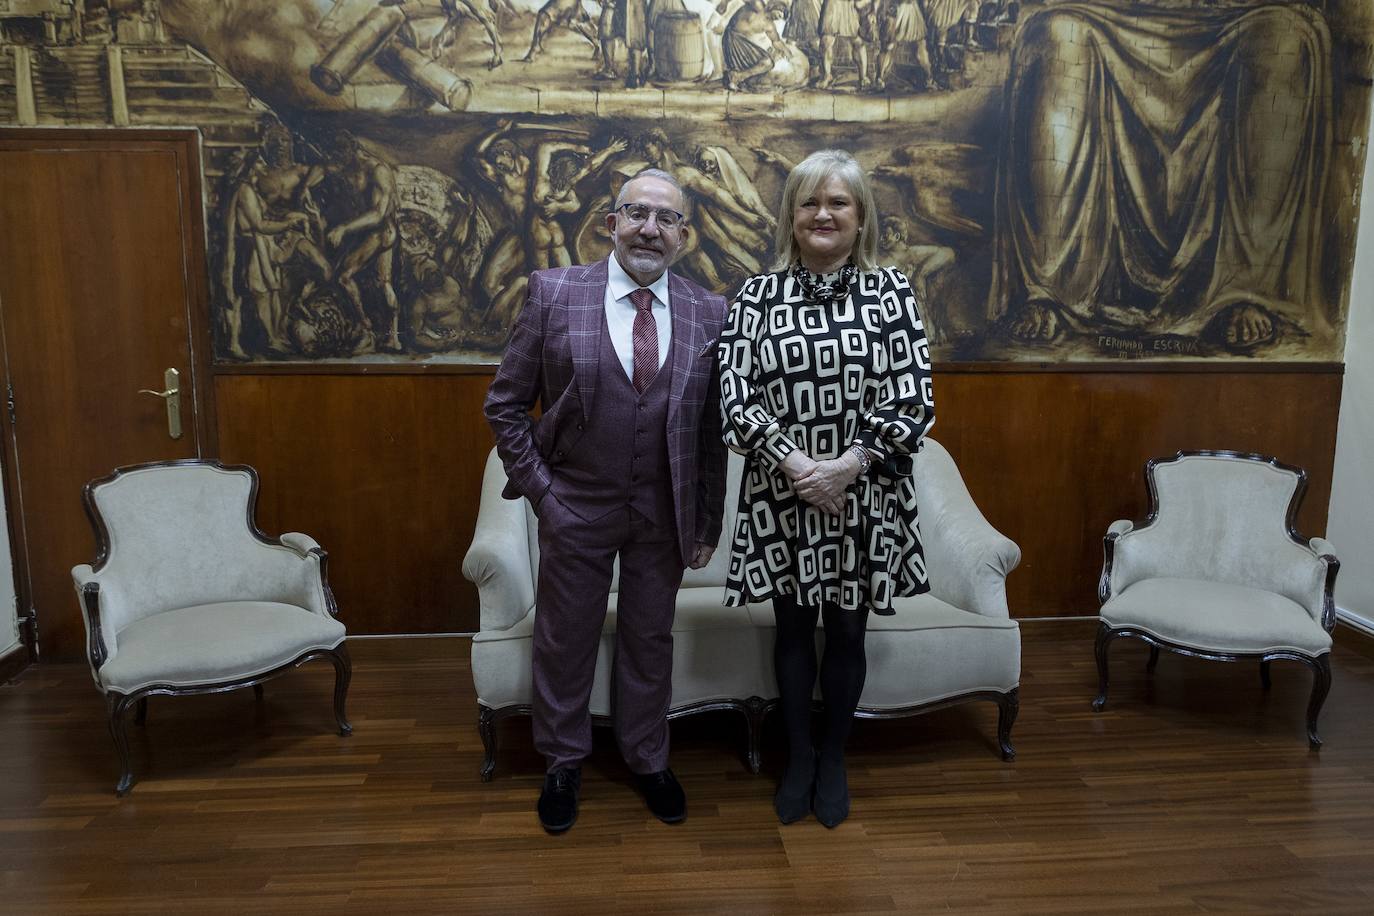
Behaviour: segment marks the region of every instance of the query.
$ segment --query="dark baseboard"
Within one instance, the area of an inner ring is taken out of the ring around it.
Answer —
[[[31,663],[31,657],[28,647],[21,642],[10,651],[0,657],[0,684],[7,683],[11,680]]]
[[[1374,659],[1374,635],[1359,627],[1338,618],[1338,623],[1333,635],[1334,642],[1341,647],[1354,651],[1368,658]]]

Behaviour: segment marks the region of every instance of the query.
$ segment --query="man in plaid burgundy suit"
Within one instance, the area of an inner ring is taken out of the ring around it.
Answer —
[[[545,830],[558,833],[573,826],[581,785],[581,762],[591,751],[590,693],[615,560],[620,557],[613,709],[617,742],[653,814],[671,824],[686,818],[685,795],[668,764],[674,600],[685,568],[706,566],[722,531],[725,457],[721,434],[718,373],[714,351],[726,314],[725,300],[668,271],[689,233],[682,190],[672,175],[651,168],[624,184],[606,221],[614,240],[614,254],[596,264],[539,271],[530,276],[527,300],[484,405],[509,480],[504,496],[529,499],[539,519],[539,564],[533,645],[534,743],[548,763],[537,812]],[[529,413],[538,401],[543,409],[537,421]]]

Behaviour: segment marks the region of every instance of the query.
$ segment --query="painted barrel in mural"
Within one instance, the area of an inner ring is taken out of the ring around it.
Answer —
[[[701,79],[705,70],[705,50],[699,14],[683,11],[660,13],[654,23],[654,53],[656,72],[659,79],[670,81],[691,81]]]
[[[399,7],[377,7],[372,9],[350,30],[338,42],[319,63],[312,66],[310,73],[312,81],[322,90],[332,95],[338,95],[352,78],[395,34],[407,18]]]

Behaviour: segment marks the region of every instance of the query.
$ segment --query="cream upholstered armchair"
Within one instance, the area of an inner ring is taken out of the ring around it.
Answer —
[[[125,467],[85,485],[84,502],[98,542],[96,562],[73,567],[73,576],[86,624],[88,657],[96,686],[107,696],[110,729],[122,764],[116,795],[126,795],[134,782],[125,725],[127,710],[137,704],[137,722],[144,723],[148,696],[212,693],[252,686],[261,698],[261,683],[314,658],[327,658],[335,667],[334,713],[341,736],[351,734],[344,707],[352,669],[345,645],[345,627],[334,618],[338,610],[326,579],[327,555],[312,538],[296,532],[269,539],[253,521],[259,481],[253,468],[186,459]]]
[[[1180,452],[1170,459],[1153,459],[1144,466],[1151,504],[1147,520],[1137,525],[1123,519],[1112,523],[1105,538],[1105,562],[1100,584],[1101,621],[1095,645],[1100,687],[1092,708],[1101,711],[1107,699],[1109,643],[1120,637],[1140,638],[1152,647],[1147,670],[1154,671],[1160,647],[1181,654],[1222,661],[1259,660],[1263,688],[1270,687],[1269,664],[1275,660],[1294,660],[1309,666],[1315,675],[1306,719],[1310,746],[1320,747],[1317,720],[1330,686],[1331,631],[1335,622],[1333,590],[1339,564],[1332,544],[1320,538],[1305,538],[1294,530],[1294,519],[1306,487],[1306,472],[1266,456],[1216,451]]]

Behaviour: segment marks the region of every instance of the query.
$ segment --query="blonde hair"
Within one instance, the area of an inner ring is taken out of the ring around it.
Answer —
[[[879,221],[871,186],[865,171],[853,156],[844,150],[833,149],[814,152],[792,169],[785,182],[775,238],[775,270],[788,270],[800,257],[800,249],[794,235],[793,215],[798,203],[812,196],[820,185],[832,175],[838,175],[843,180],[861,212],[860,228],[852,253],[853,262],[862,271],[877,270],[878,231]]]

